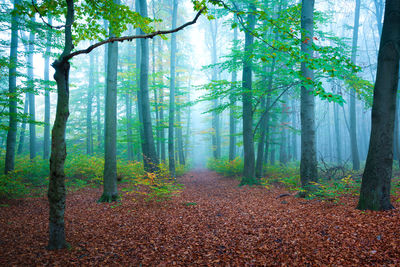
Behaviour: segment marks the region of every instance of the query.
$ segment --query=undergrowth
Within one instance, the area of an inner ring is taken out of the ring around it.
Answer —
[[[45,160],[40,157],[30,160],[28,155],[21,157],[17,157],[15,163],[15,170],[7,174],[0,175],[0,198],[15,198],[43,196],[47,191],[49,180],[49,161]],[[174,185],[171,181],[163,182],[168,175],[168,171],[164,164],[160,164],[160,173],[157,174],[145,174],[142,162],[128,161],[119,159],[117,162],[117,178],[119,182],[130,184],[134,184],[136,187],[140,185],[148,185],[147,191],[149,192],[148,199],[168,199],[170,195],[179,191],[181,187]],[[65,162],[66,188],[68,192],[75,191],[85,187],[97,187],[101,186],[103,182],[104,162],[104,157],[76,154],[69,154]],[[176,170],[177,175],[180,176],[186,172],[188,167],[177,165]],[[0,168],[3,174],[4,167],[4,158]],[[152,175],[155,175],[154,182],[150,182]]]

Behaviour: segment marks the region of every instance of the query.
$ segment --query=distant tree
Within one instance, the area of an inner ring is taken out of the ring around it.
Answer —
[[[356,104],[355,90],[353,87],[350,91],[350,117],[349,115],[350,121],[350,135],[352,160],[353,166],[353,170],[359,170],[360,166],[359,152],[358,147],[357,137]],[[358,34],[359,24],[360,10],[361,0],[356,0],[355,14],[353,32],[352,50],[351,59],[354,65],[356,63],[357,51]]]
[[[388,210],[393,208],[390,199],[390,193],[392,172],[393,156],[393,140],[397,89],[398,89],[400,50],[400,1],[394,0],[386,0],[384,19],[379,49],[378,62],[372,109],[372,126],[368,154],[362,180],[360,195],[357,208],[363,210]]]
[[[171,38],[171,46],[170,69],[170,92],[169,113],[168,136],[168,152],[169,170],[171,177],[175,177],[175,163],[174,130],[175,108],[175,89],[176,83],[175,85],[176,75],[176,35],[172,33]],[[174,0],[172,3],[172,28],[175,28],[177,23],[177,17],[178,1]]]
[[[20,0],[14,0],[14,8],[12,12],[11,25],[11,40],[10,49],[9,72],[9,128],[7,134],[6,152],[5,163],[5,167],[4,171],[6,174],[14,169],[15,155],[16,146],[17,128],[17,101],[18,97],[17,90],[17,66],[18,58],[17,60],[18,46],[18,34],[19,26],[18,5],[20,4]]]

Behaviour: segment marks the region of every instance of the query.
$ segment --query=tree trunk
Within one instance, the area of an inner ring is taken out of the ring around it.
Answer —
[[[336,149],[336,155],[337,157],[336,162],[339,164],[341,164],[342,159],[341,140],[340,122],[339,119],[339,104],[335,103],[333,103],[334,113],[334,123],[335,131]],[[334,89],[333,91],[337,93],[338,92]]]
[[[297,143],[296,120],[296,112],[295,101],[293,98],[292,103],[292,129],[293,127],[292,136],[292,151],[293,161],[297,162]]]
[[[162,55],[162,49],[161,38],[158,38],[158,53],[160,56],[159,72],[161,73],[160,82],[160,100],[159,98],[160,104],[159,112],[160,128],[160,153],[161,161],[164,162],[166,161],[166,154],[165,137],[164,116],[164,91],[163,84],[164,86],[163,79],[163,63],[161,55]]]
[[[176,35],[174,32],[171,37],[171,52],[170,73],[171,71],[170,78],[170,93],[169,116],[168,139],[168,152],[169,166],[169,170],[171,177],[175,177],[175,164],[174,141],[174,128],[175,106],[175,79],[176,73],[175,75],[176,61]],[[177,18],[178,0],[173,0],[172,17],[172,28],[176,28]]]
[[[176,104],[177,105],[176,112],[176,116],[177,124],[180,126],[176,129],[177,141],[177,148],[178,154],[179,164],[184,165],[185,165],[184,149],[183,142],[182,130],[183,126],[181,115],[180,101],[178,100]],[[176,91],[176,95],[179,95],[179,86],[177,85]]]
[[[100,95],[101,91],[100,87],[97,87],[96,92],[96,118],[97,142],[97,151],[102,151],[102,142],[103,138],[102,137],[102,133],[101,128],[102,130],[101,123],[101,102]],[[97,74],[98,66],[98,57],[96,57],[96,65],[95,63],[96,68],[96,72]],[[98,77],[96,75],[96,81],[98,81]]]
[[[357,135],[356,106],[355,89],[351,89],[350,92],[350,129],[351,149],[353,168],[353,170],[359,170],[360,166],[359,152],[357,139]],[[351,57],[353,64],[356,64],[356,57],[358,37],[359,20],[360,12],[360,0],[356,0],[355,18],[353,31],[352,53]]]
[[[264,152],[264,146],[266,127],[266,118],[267,117],[262,114],[260,125],[259,124],[260,135],[258,143],[257,156],[255,174],[257,178],[261,178],[263,176],[263,172]],[[268,108],[266,105],[265,97],[263,96],[260,104],[262,113]],[[268,94],[270,94],[269,91]]]
[[[252,83],[252,61],[250,56],[253,51],[252,44],[253,46],[254,36],[250,32],[246,31],[245,34],[245,47],[244,45],[245,54],[243,64],[243,70],[242,74],[243,88],[242,98],[243,104],[242,111],[243,109],[243,137],[244,159],[244,166],[243,177],[241,181],[241,185],[248,184],[257,184],[258,182],[255,176],[255,156],[254,151],[253,128]],[[255,27],[255,18],[254,14],[249,13],[247,19],[248,27],[249,31],[253,31]],[[250,10],[254,10],[254,6],[251,6]]]
[[[316,151],[315,126],[315,100],[312,92],[312,88],[307,88],[305,83],[309,80],[313,80],[314,76],[312,69],[309,68],[304,60],[301,64],[301,72],[303,79],[303,83],[301,87],[301,152],[300,173],[301,183],[306,195],[309,193],[310,182],[316,182],[318,177]],[[301,49],[302,53],[306,54],[311,58],[313,54],[311,46],[313,38],[313,20],[314,0],[302,0],[301,24],[302,32],[302,39]]]
[[[154,140],[153,135],[150,108],[148,81],[149,59],[149,50],[148,39],[140,39],[140,45],[141,49],[140,50],[141,54],[140,59],[140,91],[141,103],[140,109],[142,114],[143,124],[143,141],[145,149],[143,152],[144,165],[145,171],[155,173],[158,169],[158,162]],[[147,0],[139,0],[140,10],[140,15],[143,17],[148,17],[147,6]]]
[[[48,30],[47,34],[46,47],[45,58],[44,56],[45,63],[44,70],[45,90],[45,107],[44,124],[45,122],[44,131],[43,155],[43,159],[49,159],[50,151],[50,98],[49,75],[49,65],[51,49],[51,43],[52,37],[51,30]],[[49,20],[48,22],[51,26],[52,22],[52,21],[51,17],[49,17]]]
[[[393,208],[390,199],[391,178],[392,174],[393,154],[393,142],[394,126],[396,106],[396,96],[398,87],[399,69],[399,63],[400,57],[399,53],[400,33],[400,1],[392,0],[387,0],[379,51],[377,71],[372,110],[372,123],[370,143],[365,169],[363,175],[359,200],[357,208],[363,210],[388,210]]]
[[[288,161],[287,148],[287,143],[286,136],[287,131],[286,127],[287,121],[287,100],[286,93],[283,100],[284,101],[281,105],[281,113],[280,140],[280,146],[279,157],[279,161],[281,165],[286,165]]]
[[[65,136],[66,126],[69,114],[69,75],[70,65],[67,59],[65,61],[65,56],[69,55],[73,47],[72,42],[72,33],[71,29],[74,18],[74,7],[73,0],[67,0],[67,11],[65,31],[65,40],[63,53],[53,64],[55,71],[54,78],[57,84],[57,94],[58,92],[56,115],[52,131],[52,141],[50,163],[50,174],[48,196],[50,209],[49,216],[49,238],[48,249],[59,249],[67,247],[68,245],[65,239],[64,214],[65,208],[65,181],[64,164],[66,157],[66,143]]]
[[[22,154],[24,147],[25,138],[26,126],[27,119],[26,117],[28,114],[29,101],[28,100],[28,93],[25,94],[24,109],[24,116],[21,127],[20,136],[17,152],[18,155]]]
[[[94,86],[94,56],[92,52],[89,56],[90,57],[89,62],[90,60],[89,71],[89,83],[88,87],[87,104],[86,125],[87,134],[86,139],[86,152],[89,156],[93,154],[93,143],[92,112],[92,102]]]
[[[98,202],[112,202],[118,200],[117,175],[116,145],[117,141],[117,87],[118,53],[118,43],[116,42],[106,44],[108,45],[107,65],[106,92],[105,115],[105,137],[104,142],[105,146],[104,163],[103,189],[103,193]],[[114,36],[112,27],[109,27],[109,32],[110,38]],[[119,4],[121,0],[114,0],[114,3]]]
[[[215,159],[219,159],[221,156],[221,150],[220,117],[218,111],[212,110],[212,130],[213,128],[212,137],[212,143],[213,155]],[[212,43],[211,44],[211,50],[212,64],[217,64],[217,41],[218,27],[217,20],[209,21],[210,25],[211,39]],[[216,81],[218,73],[216,67],[213,67],[212,72],[212,81]],[[219,103],[218,98],[216,98],[212,101],[213,105],[213,109],[215,109],[218,107]]]
[[[36,122],[35,113],[35,95],[33,67],[34,41],[35,43],[35,34],[32,30],[29,35],[28,54],[28,80],[29,94],[28,92],[29,100],[29,115],[30,121],[29,126],[30,148],[30,160],[34,159],[36,156],[36,129],[35,120]],[[35,17],[31,17],[31,23],[35,23]]]
[[[235,112],[235,108],[236,100],[234,95],[230,96],[230,103],[229,124],[229,134],[230,132],[229,139],[229,161],[233,161],[236,156],[236,129],[235,116],[234,118]],[[233,44],[235,49],[237,47],[236,42],[237,44],[238,36],[237,27],[235,27],[234,30],[234,36],[233,40],[234,44]],[[237,78],[237,72],[233,70],[232,75],[232,82],[233,86],[236,86]],[[235,18],[235,23],[237,20],[235,16]]]

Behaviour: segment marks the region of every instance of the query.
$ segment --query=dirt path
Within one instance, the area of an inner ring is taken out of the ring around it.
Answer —
[[[292,197],[276,198],[285,191],[277,189],[238,187],[238,182],[232,179],[223,178],[211,171],[192,171],[180,179],[185,185],[184,192],[170,202],[161,204],[137,201],[125,196],[121,205],[115,207],[95,203],[102,191],[88,188],[68,196],[66,216],[67,238],[72,245],[72,249],[55,252],[46,251],[48,210],[46,198],[8,201],[9,207],[0,207],[0,265],[94,265],[98,266],[111,265],[130,265],[134,266],[175,265],[208,266],[221,265],[241,266],[248,265],[310,265],[355,266],[400,264],[400,215],[397,210],[381,213],[363,213],[354,209],[354,199],[348,199],[350,205],[336,205],[314,201],[307,201]]]

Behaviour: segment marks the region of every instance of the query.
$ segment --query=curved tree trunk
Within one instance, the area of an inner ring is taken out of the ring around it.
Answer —
[[[74,16],[74,7],[73,0],[67,0],[67,11],[65,33],[65,41],[63,53],[53,64],[55,71],[54,78],[57,84],[57,92],[58,94],[56,116],[52,132],[52,143],[50,161],[50,174],[48,196],[50,209],[49,218],[49,238],[48,249],[59,249],[67,247],[67,243],[65,239],[64,217],[65,205],[65,181],[64,164],[66,157],[66,145],[65,136],[66,126],[69,114],[69,75],[70,65],[67,59],[65,61],[65,56],[70,54],[72,47],[72,33],[71,29]]]
[[[315,126],[315,102],[314,95],[311,93],[312,89],[308,89],[303,83],[301,89],[301,152],[300,173],[301,183],[306,195],[310,189],[310,183],[317,181],[318,173],[317,168]],[[302,42],[301,47],[302,53],[308,54],[309,57],[312,57],[312,53],[311,46],[313,38],[313,20],[314,0],[302,0],[301,26],[302,30]],[[305,82],[310,79],[313,80],[314,76],[312,69],[308,68],[307,63],[303,62],[301,64],[301,73]]]
[[[357,208],[363,210],[386,210],[394,208],[390,201],[390,194],[392,170],[393,158],[393,142],[394,126],[396,106],[396,96],[398,87],[400,51],[400,1],[394,0],[387,0],[379,51],[377,72],[374,93],[372,111],[372,122],[371,135],[365,169],[363,175],[359,200]]]

